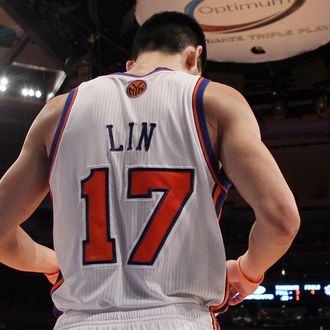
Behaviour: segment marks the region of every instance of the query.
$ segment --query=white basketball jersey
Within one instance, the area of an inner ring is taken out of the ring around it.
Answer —
[[[203,109],[203,92],[209,81],[200,77],[164,68],[159,68],[144,76],[121,73],[105,76],[83,83],[69,94],[52,147],[50,158],[50,186],[53,200],[54,220],[54,245],[61,269],[61,274],[51,293],[55,305],[60,311],[117,312],[158,307],[174,304],[196,304],[207,307],[213,312],[218,312],[226,308],[228,297],[226,280],[225,255],[219,224],[221,210],[230,182],[214,157],[208,135]]]

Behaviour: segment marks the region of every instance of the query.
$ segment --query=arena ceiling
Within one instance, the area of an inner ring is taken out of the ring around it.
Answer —
[[[135,0],[126,1],[68,0],[57,1],[53,0],[1,0],[0,7],[0,66],[3,73],[27,70],[30,75],[43,72],[42,77],[36,85],[47,86],[43,95],[46,99],[49,93],[58,91],[61,86],[63,90],[85,79],[123,69],[125,61],[129,58],[131,43],[138,24],[135,18]],[[210,62],[208,75],[213,79],[229,83],[244,93],[255,107],[256,111],[267,110],[267,103],[272,112],[276,112],[272,103],[291,102],[290,112],[285,114],[278,111],[277,116],[297,117],[312,110],[311,101],[329,91],[330,43],[314,51],[285,60],[253,64],[249,64]],[[63,86],[64,72],[68,78]]]

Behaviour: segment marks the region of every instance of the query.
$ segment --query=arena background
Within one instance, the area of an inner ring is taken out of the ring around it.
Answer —
[[[330,329],[330,112],[328,102],[330,87],[330,24],[329,12],[325,12],[328,25],[323,24],[322,41],[312,52],[301,40],[302,47],[294,57],[291,53],[278,61],[258,60],[258,56],[272,55],[271,41],[265,48],[259,38],[249,49],[245,49],[254,60],[247,63],[243,60],[209,61],[207,76],[211,79],[231,85],[241,91],[249,101],[260,124],[263,139],[278,162],[296,197],[302,218],[301,230],[288,254],[268,272],[263,285],[255,296],[229,311],[220,318],[222,329],[259,329],[265,327],[272,329]],[[56,0],[1,0],[0,5],[0,173],[1,177],[18,155],[28,129],[45,102],[56,94],[66,92],[83,81],[99,75],[124,70],[124,64],[128,58],[133,37],[138,25],[135,15],[136,1]],[[52,315],[52,306],[49,293],[50,287],[43,275],[17,272],[0,265],[0,329],[50,329],[55,321]],[[252,212],[233,188],[224,208],[221,225],[229,259],[237,257],[246,249],[248,232],[253,219]],[[52,247],[52,205],[47,197],[24,227],[36,241]],[[229,1],[238,8],[241,3],[262,3],[262,1]],[[295,0],[303,6],[315,0],[301,1]],[[283,50],[289,49],[290,42],[282,45]],[[219,43],[219,53],[227,45]],[[320,5],[329,0],[317,0]],[[295,1],[287,0],[288,7]]]

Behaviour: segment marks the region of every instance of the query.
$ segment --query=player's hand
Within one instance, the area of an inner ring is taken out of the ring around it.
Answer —
[[[59,275],[59,272],[61,271],[56,271],[58,272],[50,273],[44,273],[44,274],[50,283],[54,285],[55,284],[57,279]]]
[[[230,289],[229,297],[230,297],[229,301],[229,305],[236,305],[242,302],[245,297],[253,293],[258,287],[262,281],[264,276],[257,282],[253,282],[248,279],[242,272],[240,268],[238,260],[228,260],[226,264],[227,269],[227,273]]]

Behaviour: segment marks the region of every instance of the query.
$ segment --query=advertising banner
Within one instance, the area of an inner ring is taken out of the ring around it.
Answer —
[[[139,24],[141,24],[154,13],[164,11],[179,11],[194,17],[202,27],[206,35],[209,60],[225,62],[238,62],[245,63],[273,61],[288,58],[320,47],[330,41],[330,0],[223,0],[168,0],[164,1],[146,0],[137,0],[136,17]]]

